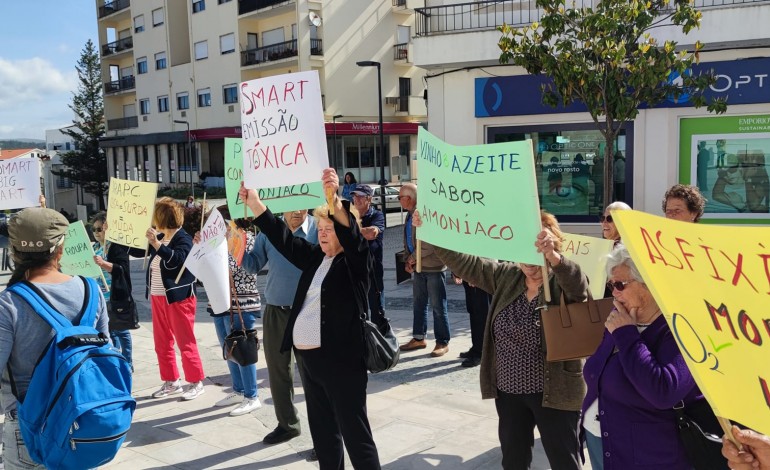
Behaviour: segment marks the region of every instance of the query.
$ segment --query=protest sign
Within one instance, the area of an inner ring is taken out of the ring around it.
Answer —
[[[11,209],[18,209],[38,206],[41,192],[40,187],[40,163],[38,159],[33,157],[26,157],[0,161],[0,210]]]
[[[101,268],[94,262],[94,252],[92,244],[88,236],[84,225],[82,221],[78,221],[70,224],[64,240],[63,253],[60,263],[62,273],[73,275],[80,275],[93,278],[101,279],[103,275]]]
[[[107,219],[109,229],[106,236],[107,240],[127,246],[146,250],[148,243],[145,235],[147,230],[152,224],[153,211],[157,192],[157,183],[152,183],[123,180],[116,178],[110,179]]]
[[[296,210],[314,208],[326,202],[322,184],[319,180],[314,182],[274,187],[264,187],[257,188],[261,199],[274,213],[278,213]],[[236,218],[244,217],[245,211],[243,202],[239,198],[238,193],[243,176],[243,164],[242,139],[234,138],[225,138],[225,182],[228,207],[231,217]],[[248,209],[248,216],[253,218],[253,213]]]
[[[576,262],[580,267],[583,273],[588,277],[591,293],[594,299],[599,299],[604,297],[605,286],[607,278],[606,271],[607,256],[612,250],[614,246],[614,241],[574,234],[563,233],[563,241],[561,254],[566,258]]]
[[[416,231],[420,240],[449,249],[474,255],[538,265],[544,265],[544,257],[536,251],[534,244],[541,227],[531,141],[514,142],[460,147],[447,144],[420,127],[418,135],[418,170],[421,182],[418,188],[417,208],[422,218],[422,227]]]
[[[317,70],[272,76],[241,83],[241,116],[245,183],[247,188],[264,188],[296,185],[317,181],[323,170],[329,166],[319,78]]]
[[[230,309],[230,293],[228,257],[228,249],[226,241],[227,226],[220,212],[214,208],[209,216],[200,233],[201,241],[193,246],[184,264],[184,268],[188,270],[202,282],[206,291],[211,306],[215,313],[220,313]]]
[[[770,228],[707,225],[675,221],[635,211],[613,211],[612,215],[623,240],[643,278],[662,311],[697,383],[718,416],[733,420],[766,434],[770,434],[770,331]]]

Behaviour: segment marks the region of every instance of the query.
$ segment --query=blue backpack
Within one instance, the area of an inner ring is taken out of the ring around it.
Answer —
[[[18,402],[18,419],[24,443],[32,459],[48,468],[65,469],[83,469],[96,467],[112,460],[120,448],[130,427],[136,403],[131,396],[132,379],[129,365],[123,356],[111,347],[107,338],[93,327],[99,303],[99,289],[94,279],[84,279],[85,299],[79,325],[73,326],[68,319],[54,309],[44,295],[32,284],[25,281],[14,284],[7,289],[23,298],[55,331],[55,335],[36,365],[24,401],[20,399],[11,373],[11,385]]]

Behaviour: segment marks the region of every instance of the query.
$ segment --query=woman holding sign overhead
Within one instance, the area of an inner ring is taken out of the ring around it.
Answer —
[[[365,313],[372,260],[367,240],[363,237],[348,202],[340,200],[336,193],[340,185],[335,169],[329,168],[323,172],[322,181],[327,194],[332,193],[333,213],[327,204],[316,209],[314,215],[318,223],[318,245],[294,236],[285,223],[275,218],[262,202],[256,190],[241,188],[240,196],[256,216],[255,222],[274,247],[289,261],[302,271],[284,336],[281,352],[293,349],[301,358],[302,380],[306,398],[311,434],[321,469],[344,469],[344,444],[354,468],[372,470],[380,469],[379,459],[366,412],[367,371],[365,367],[361,315]]]
[[[534,441],[534,426],[538,427],[544,448],[552,469],[580,469],[578,431],[579,410],[585,394],[585,384],[581,376],[582,361],[547,362],[542,339],[540,311],[544,304],[544,279],[542,266],[497,261],[455,252],[434,245],[435,253],[459,277],[492,294],[491,307],[485,327],[480,373],[482,399],[494,398],[499,418],[498,432],[503,456],[502,465],[504,469],[529,469]],[[542,230],[535,241],[536,250],[543,254],[548,263],[548,286],[556,315],[562,292],[568,304],[587,299],[588,281],[578,265],[560,255],[562,234],[555,216],[541,211]],[[415,211],[412,224],[418,228],[422,223],[419,214]]]
[[[152,398],[164,398],[170,395],[182,393],[183,400],[193,400],[206,391],[203,386],[204,373],[194,333],[194,324],[196,309],[196,299],[194,285],[195,277],[186,269],[177,282],[177,278],[192,247],[192,237],[182,227],[184,215],[183,206],[170,197],[163,197],[156,202],[153,215],[153,226],[147,229],[146,234],[149,244],[149,260],[146,278],[146,295],[151,301],[154,340],[161,378],[164,382],[160,389],[152,394]],[[184,373],[188,386],[186,390],[182,387],[174,349],[175,341],[180,351]],[[131,249],[131,255],[143,257],[145,253],[141,250]]]

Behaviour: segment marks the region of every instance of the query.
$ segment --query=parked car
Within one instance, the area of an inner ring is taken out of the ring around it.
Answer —
[[[386,204],[386,208],[388,211],[395,210],[400,210],[400,204],[398,198],[400,186],[385,186],[386,193],[385,200]],[[371,203],[381,209],[381,186],[374,184],[366,184],[372,188],[374,192]]]

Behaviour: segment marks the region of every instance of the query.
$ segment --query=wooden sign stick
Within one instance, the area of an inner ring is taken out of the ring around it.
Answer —
[[[415,272],[420,273],[421,273],[422,269],[421,255],[422,251],[421,242],[422,241],[418,240],[416,242],[416,251],[415,249],[416,263]]]
[[[741,443],[737,442],[732,431],[732,425],[728,419],[718,416],[717,415],[717,419],[725,435],[736,447],[740,451],[744,451],[743,447]]]
[[[326,188],[325,190],[327,202],[329,209],[329,214],[330,216],[334,216],[334,192],[330,189],[332,188]]]
[[[143,262],[143,266],[142,268],[143,272],[146,268],[146,265],[149,248],[149,241],[145,251]],[[153,212],[151,216],[151,225],[154,218],[154,204],[153,206]]]

